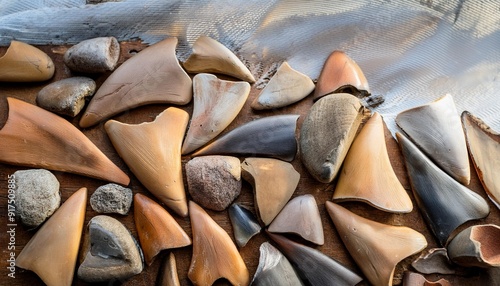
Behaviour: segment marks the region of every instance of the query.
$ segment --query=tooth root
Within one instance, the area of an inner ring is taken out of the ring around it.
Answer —
[[[17,41],[11,41],[11,43],[5,54],[0,59],[0,82],[35,82],[48,80],[54,75],[55,67],[51,58],[47,54],[35,47],[25,43]]]
[[[14,98],[7,98],[9,109],[9,114],[6,124],[0,131],[0,161],[10,164],[74,173],[113,182],[127,186],[130,180],[127,175],[109,160],[85,135],[66,120],[54,114],[43,109]]]
[[[250,85],[246,82],[236,82],[220,80],[215,76],[210,74],[198,74],[193,79],[194,107],[191,122],[182,149],[182,154],[187,154],[201,147],[221,133],[235,118],[243,106],[250,92]]]
[[[82,233],[85,215],[87,198],[87,188],[81,188],[70,197],[66,201],[49,219],[36,233],[26,245],[16,259],[16,266],[33,271],[48,285],[70,285],[72,284]]]
[[[407,271],[404,275],[403,278],[403,285],[408,286],[451,286],[452,284],[447,280],[443,278],[438,280],[434,282],[428,281],[423,275],[416,273]]]
[[[301,175],[296,171],[290,163],[274,159],[260,158],[246,158],[241,165],[243,178],[252,184],[254,191],[255,207],[260,218],[265,225],[269,225],[276,216],[286,204],[293,194],[298,184]]]
[[[236,247],[227,233],[199,206],[190,200],[189,205],[189,210],[193,236],[193,254],[190,267],[188,273],[188,278],[196,285],[212,285],[218,278],[224,278],[234,285],[249,285],[249,273],[245,264]]]
[[[209,73],[218,73],[228,75],[254,84],[255,79],[249,70],[233,52],[217,41],[207,36],[200,36],[193,45],[192,49],[192,53],[182,66],[190,73],[200,73],[204,72]]]
[[[141,246],[144,253],[146,263],[150,266],[154,258],[160,251],[167,249],[183,247],[191,244],[191,240],[181,227],[169,213],[162,207],[154,201],[139,193],[134,196],[134,217]]]
[[[391,165],[387,151],[385,140],[384,129],[382,118],[377,112],[372,117],[364,126],[353,142],[345,159],[343,165],[333,197],[333,201],[344,201],[355,200],[365,202],[379,209],[390,212],[401,213],[408,213],[412,211],[413,207],[411,200],[406,191],[399,181]]]
[[[178,276],[176,262],[175,257],[173,253],[169,253],[168,259],[166,256],[158,273],[158,277],[157,281],[156,286],[181,286]]]
[[[424,236],[418,232],[412,229],[407,227],[386,225],[363,218],[334,203],[327,201],[326,206],[328,212],[345,246],[357,264],[361,269],[370,282],[374,285],[392,285],[393,277],[396,265],[403,259],[420,251],[427,247],[427,242]]]
[[[100,73],[108,71],[113,71],[115,68],[119,59],[120,53],[120,45],[115,37],[98,37],[91,39],[85,40],[71,47],[65,52],[63,60],[66,65],[73,71],[87,73]]]
[[[112,120],[106,122],[105,129],[115,148],[131,170],[145,187],[163,203],[179,215],[184,217],[188,215],[187,203],[182,176],[181,159],[181,145],[189,118],[188,113],[178,108],[166,108],[154,121],[135,125],[122,123]]]
[[[300,279],[290,263],[280,251],[267,242],[264,242],[260,247],[260,257],[258,266],[251,284],[258,286],[272,286],[276,285],[289,286],[299,286],[303,285]]]
[[[425,252],[420,255],[416,260],[411,263],[412,267],[419,272],[425,274],[431,274],[435,273],[442,274],[456,274],[456,269],[455,271],[456,266],[452,264],[448,256],[446,248],[432,248]]]
[[[148,47],[126,61],[113,72],[101,86],[93,97],[79,123],[82,128],[90,127],[121,112],[137,107],[154,103],[167,103],[183,105],[189,103],[192,97],[192,80],[180,66],[175,54],[175,50],[178,40],[174,36]]]
[[[324,245],[324,238],[323,227],[317,204],[314,196],[308,194],[306,195],[298,196],[289,201],[272,222],[268,229],[269,232],[280,233],[294,233],[299,235],[306,240],[319,245]]]
[[[448,239],[450,235],[457,227],[470,220],[483,218],[487,216],[489,212],[489,207],[486,201],[479,195],[457,182],[434,164],[408,139],[400,133],[395,133],[402,151],[406,164],[406,168],[417,204],[422,212],[424,213],[423,217],[442,246],[446,245]]]
[[[241,206],[237,204],[232,204],[229,208],[229,216],[232,226],[236,242],[239,247],[245,246],[250,239],[261,231],[261,227],[256,219],[252,213],[248,210]]]

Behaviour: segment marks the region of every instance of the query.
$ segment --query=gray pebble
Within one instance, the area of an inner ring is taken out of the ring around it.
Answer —
[[[97,37],[99,38],[88,39],[77,44],[67,50],[64,56],[64,62],[72,71],[87,73],[100,73],[114,70],[118,61],[120,53],[120,46],[116,38],[112,37]]]
[[[99,213],[116,213],[120,214],[125,215],[129,212],[132,202],[133,196],[132,190],[121,186],[116,184],[111,183],[106,185],[101,186],[91,195],[90,200],[90,204],[93,210]]]

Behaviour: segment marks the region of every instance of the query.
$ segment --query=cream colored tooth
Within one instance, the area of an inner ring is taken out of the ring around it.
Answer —
[[[4,55],[0,57],[0,82],[35,82],[48,80],[54,75],[55,67],[51,58],[47,54],[35,47],[25,43],[17,41],[11,41],[11,44]]]
[[[178,276],[176,262],[175,257],[173,253],[170,253],[168,257],[165,257],[161,267],[158,273],[156,286],[181,286]]]

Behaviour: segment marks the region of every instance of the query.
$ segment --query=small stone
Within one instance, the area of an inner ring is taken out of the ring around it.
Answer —
[[[15,204],[16,216],[20,219],[22,223],[29,227],[36,228],[41,224],[59,208],[61,200],[59,189],[59,183],[56,177],[49,171],[42,169],[33,169],[29,170],[17,171],[13,174],[15,178]]]
[[[121,186],[116,184],[110,183],[111,184],[104,185],[97,188],[95,192],[91,195],[90,204],[93,210],[99,213],[116,213],[120,214],[125,215],[129,212],[132,202],[133,196],[132,190]]]
[[[195,202],[206,208],[217,211],[221,211],[225,209],[239,196],[241,189],[241,171],[239,158],[227,156],[204,156],[202,157],[197,157],[189,161],[186,165],[186,173],[189,192]]]
[[[64,55],[64,63],[73,71],[87,73],[100,73],[114,70],[118,61],[120,53],[120,46],[116,38],[112,37],[100,37],[96,38],[85,40],[68,49]]]
[[[36,101],[39,106],[47,110],[63,115],[74,117],[82,110],[85,105],[85,100],[94,94],[96,87],[96,83],[91,78],[83,77],[72,77],[55,82],[46,86],[38,93]]]

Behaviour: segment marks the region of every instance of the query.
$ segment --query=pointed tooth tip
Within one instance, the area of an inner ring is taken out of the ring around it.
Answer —
[[[85,112],[81,118],[79,122],[79,126],[82,128],[88,128],[93,126],[99,122],[100,118],[99,116],[94,113],[90,112]]]

